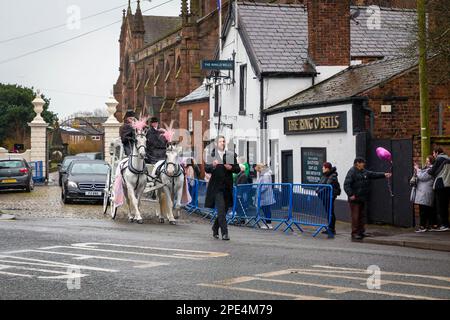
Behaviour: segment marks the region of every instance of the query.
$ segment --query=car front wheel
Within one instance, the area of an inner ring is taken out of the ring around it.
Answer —
[[[27,187],[26,188],[26,192],[31,192],[34,188],[34,182],[32,178],[31,178]]]
[[[70,204],[71,202],[71,200],[70,200],[66,197],[64,189],[63,190],[61,194],[61,197],[64,204]]]

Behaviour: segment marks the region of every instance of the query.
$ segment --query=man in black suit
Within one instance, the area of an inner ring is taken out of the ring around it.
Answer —
[[[228,233],[226,218],[226,214],[228,210],[233,204],[233,178],[232,173],[240,173],[240,168],[237,162],[237,157],[235,153],[230,151],[225,151],[225,146],[226,144],[225,137],[219,136],[217,139],[217,143],[216,147],[208,157],[205,167],[205,172],[212,174],[208,184],[205,203],[205,207],[217,209],[218,213],[212,228],[213,232],[213,237],[217,239],[219,238],[219,227],[221,230],[222,240],[230,240]]]

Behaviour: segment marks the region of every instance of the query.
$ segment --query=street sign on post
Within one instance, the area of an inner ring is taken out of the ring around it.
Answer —
[[[214,70],[234,70],[234,61],[232,60],[202,60],[201,68],[203,69]]]

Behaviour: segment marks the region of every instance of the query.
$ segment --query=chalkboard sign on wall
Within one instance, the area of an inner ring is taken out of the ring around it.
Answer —
[[[301,148],[302,175],[302,183],[309,184],[313,184],[319,182],[322,175],[322,166],[326,159],[326,148]]]

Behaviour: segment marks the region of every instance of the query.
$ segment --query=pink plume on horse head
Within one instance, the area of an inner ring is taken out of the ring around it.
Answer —
[[[133,121],[132,126],[135,129],[141,131],[147,126],[147,121],[148,117],[143,117],[142,119],[135,121]]]
[[[163,133],[160,134],[165,138],[167,142],[172,142],[173,137],[175,133],[176,132],[172,129],[174,121],[173,119],[170,123],[170,126],[165,125],[166,129],[160,128],[159,131]]]
[[[173,130],[169,129],[168,130],[160,128],[162,129],[159,130],[163,133],[160,134],[165,138],[167,142],[172,142],[172,139],[175,133]]]

